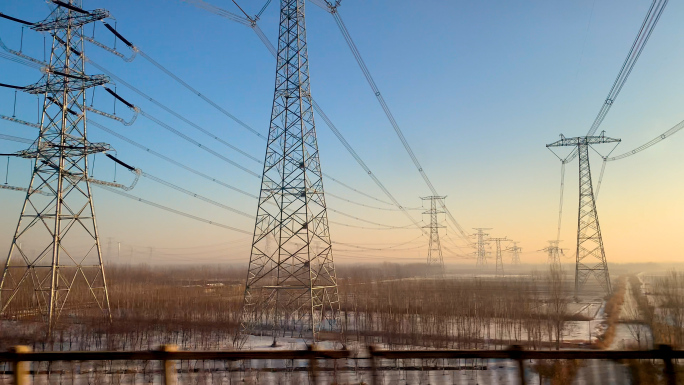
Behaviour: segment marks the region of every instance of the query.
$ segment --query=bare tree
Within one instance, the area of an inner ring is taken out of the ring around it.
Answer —
[[[549,298],[547,304],[547,310],[549,318],[555,334],[556,346],[556,350],[560,350],[560,346],[562,339],[562,334],[566,318],[566,314],[568,303],[568,294],[565,285],[565,275],[561,266],[553,263],[549,269],[548,276]]]

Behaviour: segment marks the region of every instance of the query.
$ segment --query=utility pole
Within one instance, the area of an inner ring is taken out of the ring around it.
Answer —
[[[255,227],[246,284],[240,330],[241,335],[255,334],[272,336],[274,347],[280,335],[319,340],[322,332],[328,332],[337,339],[342,330],[339,320],[340,307],[338,292],[316,135],[309,78],[308,57],[305,24],[305,0],[281,0],[275,92]],[[268,237],[274,237],[277,245],[269,252]],[[236,338],[237,344],[243,343],[245,338]]]
[[[444,207],[444,202],[445,196],[431,196],[427,197],[422,197],[421,200],[430,200],[430,209],[422,213],[430,215],[430,224],[423,227],[430,229],[429,247],[427,257],[427,264],[429,267],[434,266],[438,267],[443,274],[444,271],[444,264],[442,252],[439,235],[439,228],[444,228],[445,226],[439,224],[438,219],[438,215],[446,212],[438,208],[438,202],[440,207]]]
[[[487,230],[491,230],[491,228],[473,228],[478,232],[473,236],[476,236],[476,243],[477,247],[476,254],[477,258],[476,262],[476,266],[487,266],[487,254],[486,247],[488,244],[487,238],[490,234],[483,232]]]
[[[83,33],[83,26],[108,17],[110,13],[101,9],[86,11],[82,9],[80,0],[68,0],[53,3],[57,5],[48,19],[37,23],[27,23],[31,29],[51,35],[53,40],[48,67],[43,68],[44,75],[38,83],[25,87],[14,87],[31,94],[43,95],[42,114],[38,138],[30,148],[14,155],[34,160],[31,180],[0,282],[0,313],[24,311],[42,316],[51,331],[63,311],[73,315],[84,314],[87,309],[93,309],[111,321],[110,308],[100,243],[88,174],[88,155],[109,151],[109,144],[89,142],[86,135],[86,89],[108,83],[106,75],[86,75]],[[32,254],[21,246],[21,241],[38,247],[38,252]]]
[[[512,254],[512,259],[511,263],[514,265],[518,265],[521,264],[520,257],[519,255],[522,250],[522,248],[518,246],[519,242],[515,241],[512,241],[513,245],[513,246],[508,249]]]
[[[589,155],[589,147],[596,144],[619,143],[620,139],[605,137],[605,131],[598,136],[588,136],[567,138],[562,135],[560,140],[547,145],[548,148],[566,146],[575,147],[579,158],[579,200],[575,282],[575,298],[577,298],[581,288],[589,276],[593,275],[607,294],[612,293],[610,278],[600,228],[592,182]]]
[[[491,238],[488,240],[495,242],[496,248],[496,275],[498,276],[502,276],[504,275],[504,271],[502,255],[501,242],[504,241],[508,241],[510,240],[505,237],[501,238]]]

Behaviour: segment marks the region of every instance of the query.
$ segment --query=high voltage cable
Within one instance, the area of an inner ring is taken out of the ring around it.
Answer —
[[[234,166],[255,177],[259,178],[262,176],[247,168],[228,158],[214,150],[211,149],[188,136],[182,133],[176,129],[163,122],[147,113],[143,109],[139,112],[143,116],[152,121],[161,127],[171,132],[208,153]]]
[[[222,113],[240,125],[254,134],[264,139],[268,139],[260,133],[230,113],[213,101],[198,91],[159,63],[154,60],[142,50],[138,50],[139,54],[152,64],[199,97],[203,100]]]
[[[651,5],[645,17],[637,36],[634,41],[617,77],[612,86],[606,99],[588,132],[587,136],[593,135],[597,130],[605,118],[628,78],[644,48],[664,9],[667,4],[668,0],[654,0]],[[562,165],[561,188],[559,214],[557,236],[557,241],[560,237],[562,214],[564,183],[564,168],[565,164],[573,160],[578,154],[578,149],[574,148],[570,154],[565,159],[561,159]],[[633,151],[638,152],[650,146],[667,137],[658,138]],[[600,183],[605,169],[605,159],[604,161],[598,186],[600,187]],[[626,153],[615,158],[630,156]],[[679,130],[678,129],[668,135],[668,136]]]
[[[419,245],[421,246],[417,246],[406,248],[383,249],[372,249],[356,248],[348,249],[340,248],[336,248],[335,251],[350,252],[357,252],[361,251],[371,253],[380,253],[388,251],[408,251],[422,249],[427,247],[424,245]]]
[[[148,153],[174,165],[184,169],[196,175],[215,183],[249,197],[256,199],[259,198],[255,195],[251,194],[237,187],[228,184],[201,172],[164,155],[163,155],[132,140],[92,120],[89,120],[89,124],[94,126]]]
[[[198,142],[174,129],[166,124],[148,114],[143,112],[144,116],[189,142],[208,151],[208,149]],[[168,207],[167,207],[145,200],[141,198],[137,198],[129,194],[122,193],[117,191],[116,193],[165,210],[199,220],[203,219]],[[212,102],[173,74],[148,56],[142,53],[145,58],[160,69],[192,91],[205,100],[212,104]],[[211,202],[209,203],[221,205],[220,203],[208,200],[208,199],[188,191],[170,183],[147,174],[145,176],[158,182],[199,199]],[[346,214],[336,210],[331,210],[342,215],[369,223],[390,228],[402,228],[397,226],[388,226],[365,220]],[[228,159],[213,151],[209,152],[225,161],[249,173],[249,170]],[[207,223],[216,225],[220,225],[211,221],[203,220]],[[29,62],[19,61],[23,64],[30,65]],[[213,106],[221,110],[219,106],[214,103]],[[223,227],[234,229],[229,226],[227,227],[224,225]],[[214,136],[212,137],[218,140],[218,137]],[[227,113],[224,109],[222,113]],[[224,208],[232,209],[225,206]]]
[[[421,176],[431,191],[433,195],[437,196],[439,195],[420,163],[408,142],[382,95],[365,63],[360,53],[347,29],[336,7],[331,7],[329,3],[328,8],[340,30],[366,79],[396,133]],[[467,242],[472,243],[467,234],[456,220],[443,202],[439,203],[460,234]]]
[[[0,139],[11,141],[28,144],[32,144],[36,141],[30,139],[13,136],[10,135],[0,134]]]
[[[254,199],[258,199],[258,197],[228,184],[185,165],[144,146],[94,121],[90,120],[88,123],[138,148],[159,158],[184,169],[193,173],[203,178],[240,193]],[[393,226],[385,225],[361,219],[334,209],[329,209],[332,211],[348,217],[372,224],[380,226],[388,230],[405,228],[398,226]],[[373,228],[358,226],[330,221],[332,223],[347,227],[352,227],[356,228],[377,230],[377,228]],[[184,190],[186,194],[191,195],[195,194],[178,186],[173,185],[175,189]],[[143,176],[150,178],[155,178],[148,174],[143,173]],[[172,185],[170,182],[162,181],[159,183]],[[241,215],[249,215],[243,212],[240,212]],[[229,208],[232,211],[236,209]],[[205,199],[198,198],[204,201]],[[217,202],[218,205],[223,205]]]
[[[141,55],[152,64],[195,94],[226,115],[237,122],[237,123],[251,131],[255,134],[263,138],[263,135],[252,129],[243,122],[239,120],[234,116],[223,109],[217,104],[202,94],[187,83],[143,52],[138,50]],[[207,148],[164,123],[144,112],[142,112],[143,115],[154,122],[186,140],[191,143],[196,145],[201,148],[229,163],[255,176],[257,174],[222,156],[214,151]],[[368,221],[346,214],[336,211],[341,214],[376,225],[385,226],[374,222]],[[395,201],[395,204],[403,211],[405,211],[403,207]],[[91,64],[102,70],[104,69],[91,61]],[[409,217],[417,226],[417,222],[410,216]],[[212,135],[206,131],[200,128],[200,130],[207,134]],[[329,121],[325,115],[323,119]],[[218,139],[219,138],[213,135],[214,139]],[[353,151],[352,155],[358,156]],[[370,170],[365,170],[371,175]],[[316,104],[317,110],[321,110]],[[345,139],[344,143],[348,146]],[[318,112],[324,115],[322,111]],[[152,98],[147,97],[150,101]]]
[[[257,163],[262,164],[260,160],[232,145],[216,136],[207,130],[194,123],[148,95],[139,89],[127,82],[93,61],[89,59],[86,59],[89,63],[121,84],[138,94],[145,99],[151,102],[157,106],[193,127],[223,144],[239,152]],[[344,187],[369,198],[385,204],[391,205],[391,203],[378,199],[368,194],[358,190],[324,173],[323,175],[327,178],[339,184]]]
[[[653,0],[636,37],[620,70],[601,108],[587,134],[587,136],[591,136],[596,132],[608,113],[618,95],[626,82],[643,50],[663,11],[669,0]],[[576,147],[566,158],[567,162],[571,161],[579,154]]]
[[[598,129],[625,83],[644,48],[664,9],[669,0],[654,0],[650,7],[637,36],[608,95],[600,111],[587,134],[587,136],[593,135]]]
[[[222,139],[204,128],[186,118],[170,108],[143,92],[139,89],[114,74],[110,71],[88,58],[88,62],[102,72],[106,74],[120,84],[125,86],[145,99],[151,102],[158,107],[194,128],[222,144],[245,156],[252,160],[261,164],[260,160],[248,153]]]
[[[387,230],[408,229],[415,230],[414,226],[413,225],[402,227],[374,227],[360,226],[347,224],[330,220],[329,221],[330,223],[346,227],[361,229],[368,230]]]
[[[332,177],[327,174],[323,173],[323,174],[326,178],[331,180],[361,195],[363,195],[378,202],[393,206],[395,204],[388,202],[384,201],[380,199],[374,197],[366,193],[356,189]]]
[[[257,197],[244,191],[220,181],[180,163],[140,144],[96,122],[91,120],[90,124],[133,145],[138,148],[158,157],[177,166],[185,169],[195,174],[211,181],[255,199],[259,199]],[[252,217],[251,215],[210,200],[210,199],[202,197],[183,188],[143,172],[143,176],[173,188],[186,194],[209,203],[220,206],[244,216]],[[386,225],[362,219],[331,208],[329,208],[330,211],[364,222],[390,229],[400,229],[405,227]],[[333,223],[348,227],[355,227],[357,226],[335,222]],[[358,227],[365,229],[374,229],[376,228]]]
[[[333,124],[317,103],[316,101],[312,99],[312,103],[315,110],[333,132],[338,139],[357,162],[392,202],[396,206],[413,222],[415,226],[419,228],[422,232],[426,232],[419,224],[404,208],[385,187],[371,171]],[[276,54],[275,49],[268,39],[263,34],[259,28],[257,27],[252,28],[269,51],[275,58]],[[201,0],[184,0],[191,4],[196,5]],[[237,16],[227,11],[223,10],[226,13],[234,16],[226,17],[231,20],[236,21],[233,17]],[[211,12],[220,16],[224,16],[222,14],[215,12]],[[217,7],[212,6],[214,9],[220,9]],[[206,10],[207,8],[203,7],[199,7]],[[245,20],[245,19],[238,16],[238,18]],[[166,70],[167,73],[171,71]],[[243,22],[240,23],[247,25]],[[252,23],[256,25],[256,22]]]
[[[185,189],[174,184],[166,181],[160,178],[154,176],[146,172],[142,172],[142,176],[173,189],[185,194],[213,205],[235,213],[244,216],[248,218],[252,218],[253,216],[244,212],[231,207],[220,203],[211,199]]]
[[[195,128],[211,138],[216,140],[256,162],[262,164],[260,160],[227,142],[179,114],[151,97],[132,85],[91,60],[88,60],[90,64],[102,71],[122,85],[137,93],[141,96],[187,124]],[[377,199],[371,196],[343,183],[336,179],[325,175],[330,179],[354,191],[370,198],[386,204],[392,204]],[[354,202],[350,200],[337,196],[334,197],[342,199],[351,203],[367,207],[383,210],[397,210],[395,209],[391,209],[375,207]],[[171,130],[178,135],[183,135],[172,129]],[[147,118],[149,114],[140,112]],[[158,120],[152,120],[158,124],[162,123]],[[167,125],[162,127],[169,129]],[[327,194],[333,196],[333,194]]]
[[[40,69],[41,67],[39,64],[33,63],[27,60],[24,60],[13,55],[0,52],[0,57],[4,59],[12,61],[16,63],[31,67],[36,69]]]
[[[363,222],[371,224],[378,226],[385,227],[391,229],[405,228],[407,226],[398,226],[386,225],[379,223],[367,220],[348,214],[345,213],[335,209],[328,207],[327,210],[347,217]]]
[[[257,158],[245,152],[225,141],[164,105],[106,69],[90,59],[86,59],[87,62],[110,77],[138,94],[142,97],[201,132],[256,162],[261,163]],[[164,128],[202,148],[202,145],[157,119],[152,117],[146,113],[141,113],[145,116]],[[329,179],[351,190],[376,201],[390,205],[393,204],[376,198],[368,194],[358,190],[324,173],[324,175]],[[195,93],[202,97],[196,90],[164,68],[163,71],[168,74]],[[39,64],[21,60],[16,60],[18,63],[38,68],[41,68]],[[325,115],[324,119],[335,131],[337,130]],[[163,67],[147,55],[144,56],[159,67]],[[244,170],[246,169],[229,160],[226,160],[230,163]],[[354,202],[347,200],[348,202],[368,207],[374,208],[374,207]],[[351,150],[353,156],[358,157],[354,150],[349,146],[347,150]],[[347,147],[348,144],[341,135],[338,136]],[[12,60],[17,58],[10,55],[6,55],[8,59]],[[320,107],[316,106],[319,113],[324,115]],[[370,170],[365,167],[364,168],[370,175]],[[271,46],[274,53],[276,49]],[[257,132],[249,127],[253,132]],[[247,171],[254,175],[255,173]],[[341,199],[347,199],[336,196]],[[240,121],[237,122],[244,124]]]
[[[144,199],[122,191],[116,189],[101,185],[94,185],[100,188],[104,189],[116,194],[163,210],[169,212],[204,223],[238,232],[250,235],[252,233],[247,231],[223,224],[205,219],[194,215],[190,214],[153,202]]]
[[[427,233],[425,229],[421,227],[419,223],[415,220],[387,189],[374,174],[342,135],[336,127],[330,120],[325,113],[321,110],[316,101],[312,99],[313,106],[316,111],[347,150],[354,158],[357,162],[371,178],[376,184],[394,204],[397,207],[410,219],[415,226],[420,228],[423,233]]]
[[[650,147],[671,136],[680,131],[684,126],[684,120],[682,121],[660,135],[646,143],[634,149],[613,157],[606,158],[605,161],[614,161],[622,159],[631,156],[644,150]]]
[[[331,197],[345,201],[352,204],[364,207],[378,210],[391,211],[400,211],[400,209],[396,208],[386,208],[369,205],[353,201],[337,195],[327,192],[325,193],[326,197]],[[409,210],[419,210],[419,208],[406,208]]]
[[[383,250],[391,250],[397,247],[406,245],[416,241],[417,240],[423,237],[423,235],[421,235],[417,237],[408,241],[397,244],[390,246],[380,248],[376,248],[360,246],[354,244],[342,242],[333,242],[333,244],[338,245],[342,245],[351,247],[359,249],[370,250],[374,250],[378,251]],[[426,245],[422,245],[418,247],[423,247]]]
[[[154,247],[155,251],[160,250],[182,250],[201,249],[212,248],[214,249],[219,248],[224,251],[227,246],[237,243],[250,241],[251,237],[243,237],[232,241],[224,242],[217,244],[203,245],[187,247]],[[111,238],[112,241],[125,245],[132,248],[142,249],[149,250],[150,246],[145,246],[135,245],[125,242],[121,242]],[[215,250],[208,250],[205,252],[210,252]],[[110,239],[109,237],[106,239]]]
[[[558,214],[557,233],[556,241],[558,242],[560,239],[562,220],[563,205],[564,197],[564,186],[565,172],[565,168],[566,162],[562,161],[561,164],[561,172],[560,193],[560,197]]]

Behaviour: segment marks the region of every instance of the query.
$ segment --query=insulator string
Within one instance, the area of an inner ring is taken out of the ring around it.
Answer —
[[[17,90],[15,90],[14,97],[13,114],[12,116],[13,118],[16,117],[16,113],[17,97]]]
[[[24,31],[24,27],[22,26],[21,30],[20,47],[19,52],[22,53],[23,51],[23,41]]]
[[[7,159],[6,172],[5,185],[8,185],[8,176],[9,172],[10,156],[8,156]]]

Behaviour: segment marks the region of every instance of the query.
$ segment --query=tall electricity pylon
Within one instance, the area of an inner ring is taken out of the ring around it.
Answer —
[[[439,224],[438,219],[438,214],[445,213],[445,211],[438,209],[438,203],[440,207],[444,207],[444,202],[445,196],[431,196],[427,197],[422,197],[421,200],[430,200],[430,209],[422,213],[430,215],[430,224],[423,228],[430,228],[430,235],[428,252],[427,257],[427,266],[438,266],[443,273],[444,268],[444,264],[442,252],[439,235],[439,228],[444,228],[445,226]]]
[[[86,75],[83,35],[83,25],[108,17],[108,12],[104,10],[84,11],[79,0],[71,0],[66,2],[56,2],[57,6],[47,20],[29,26],[34,30],[50,34],[53,38],[49,67],[43,69],[44,75],[38,83],[21,89],[26,92],[44,96],[39,136],[30,148],[14,155],[33,160],[33,173],[0,282],[0,312],[42,316],[52,328],[61,314],[78,315],[101,314],[111,320],[110,307],[94,208],[88,176],[88,155],[108,151],[109,145],[89,142],[86,135],[86,89],[108,83],[106,75]]]
[[[288,333],[294,337],[318,340],[322,331],[340,334],[341,326],[338,320],[340,308],[323,185],[314,121],[310,88],[305,23],[305,0],[281,0],[275,92],[260,195],[245,291],[240,331],[242,335],[255,334],[272,336],[274,346],[278,337]],[[269,237],[274,241],[275,247],[269,248]]]
[[[520,257],[520,255],[519,255],[522,250],[522,248],[518,246],[519,242],[513,241],[513,246],[508,249],[512,254],[512,259],[511,263],[514,265],[518,265],[521,264]]]
[[[496,245],[496,275],[499,276],[503,276],[504,274],[503,260],[502,255],[501,242],[504,241],[510,241],[505,237],[501,238],[491,238],[488,240],[493,241],[494,241]]]
[[[491,230],[491,228],[473,228],[478,232],[473,236],[476,236],[477,244],[476,242],[477,247],[476,254],[477,258],[476,262],[476,266],[483,266],[487,265],[487,256],[486,245],[488,245],[487,238],[489,234],[488,234],[483,231],[487,230]]]
[[[590,275],[594,276],[606,293],[611,294],[612,290],[596,206],[591,174],[589,155],[589,147],[594,144],[615,143],[620,142],[620,139],[606,137],[604,131],[598,136],[588,136],[567,138],[562,135],[560,140],[547,145],[547,147],[554,147],[569,146],[576,147],[579,158],[579,200],[575,284],[575,297],[577,297],[581,288]]]

